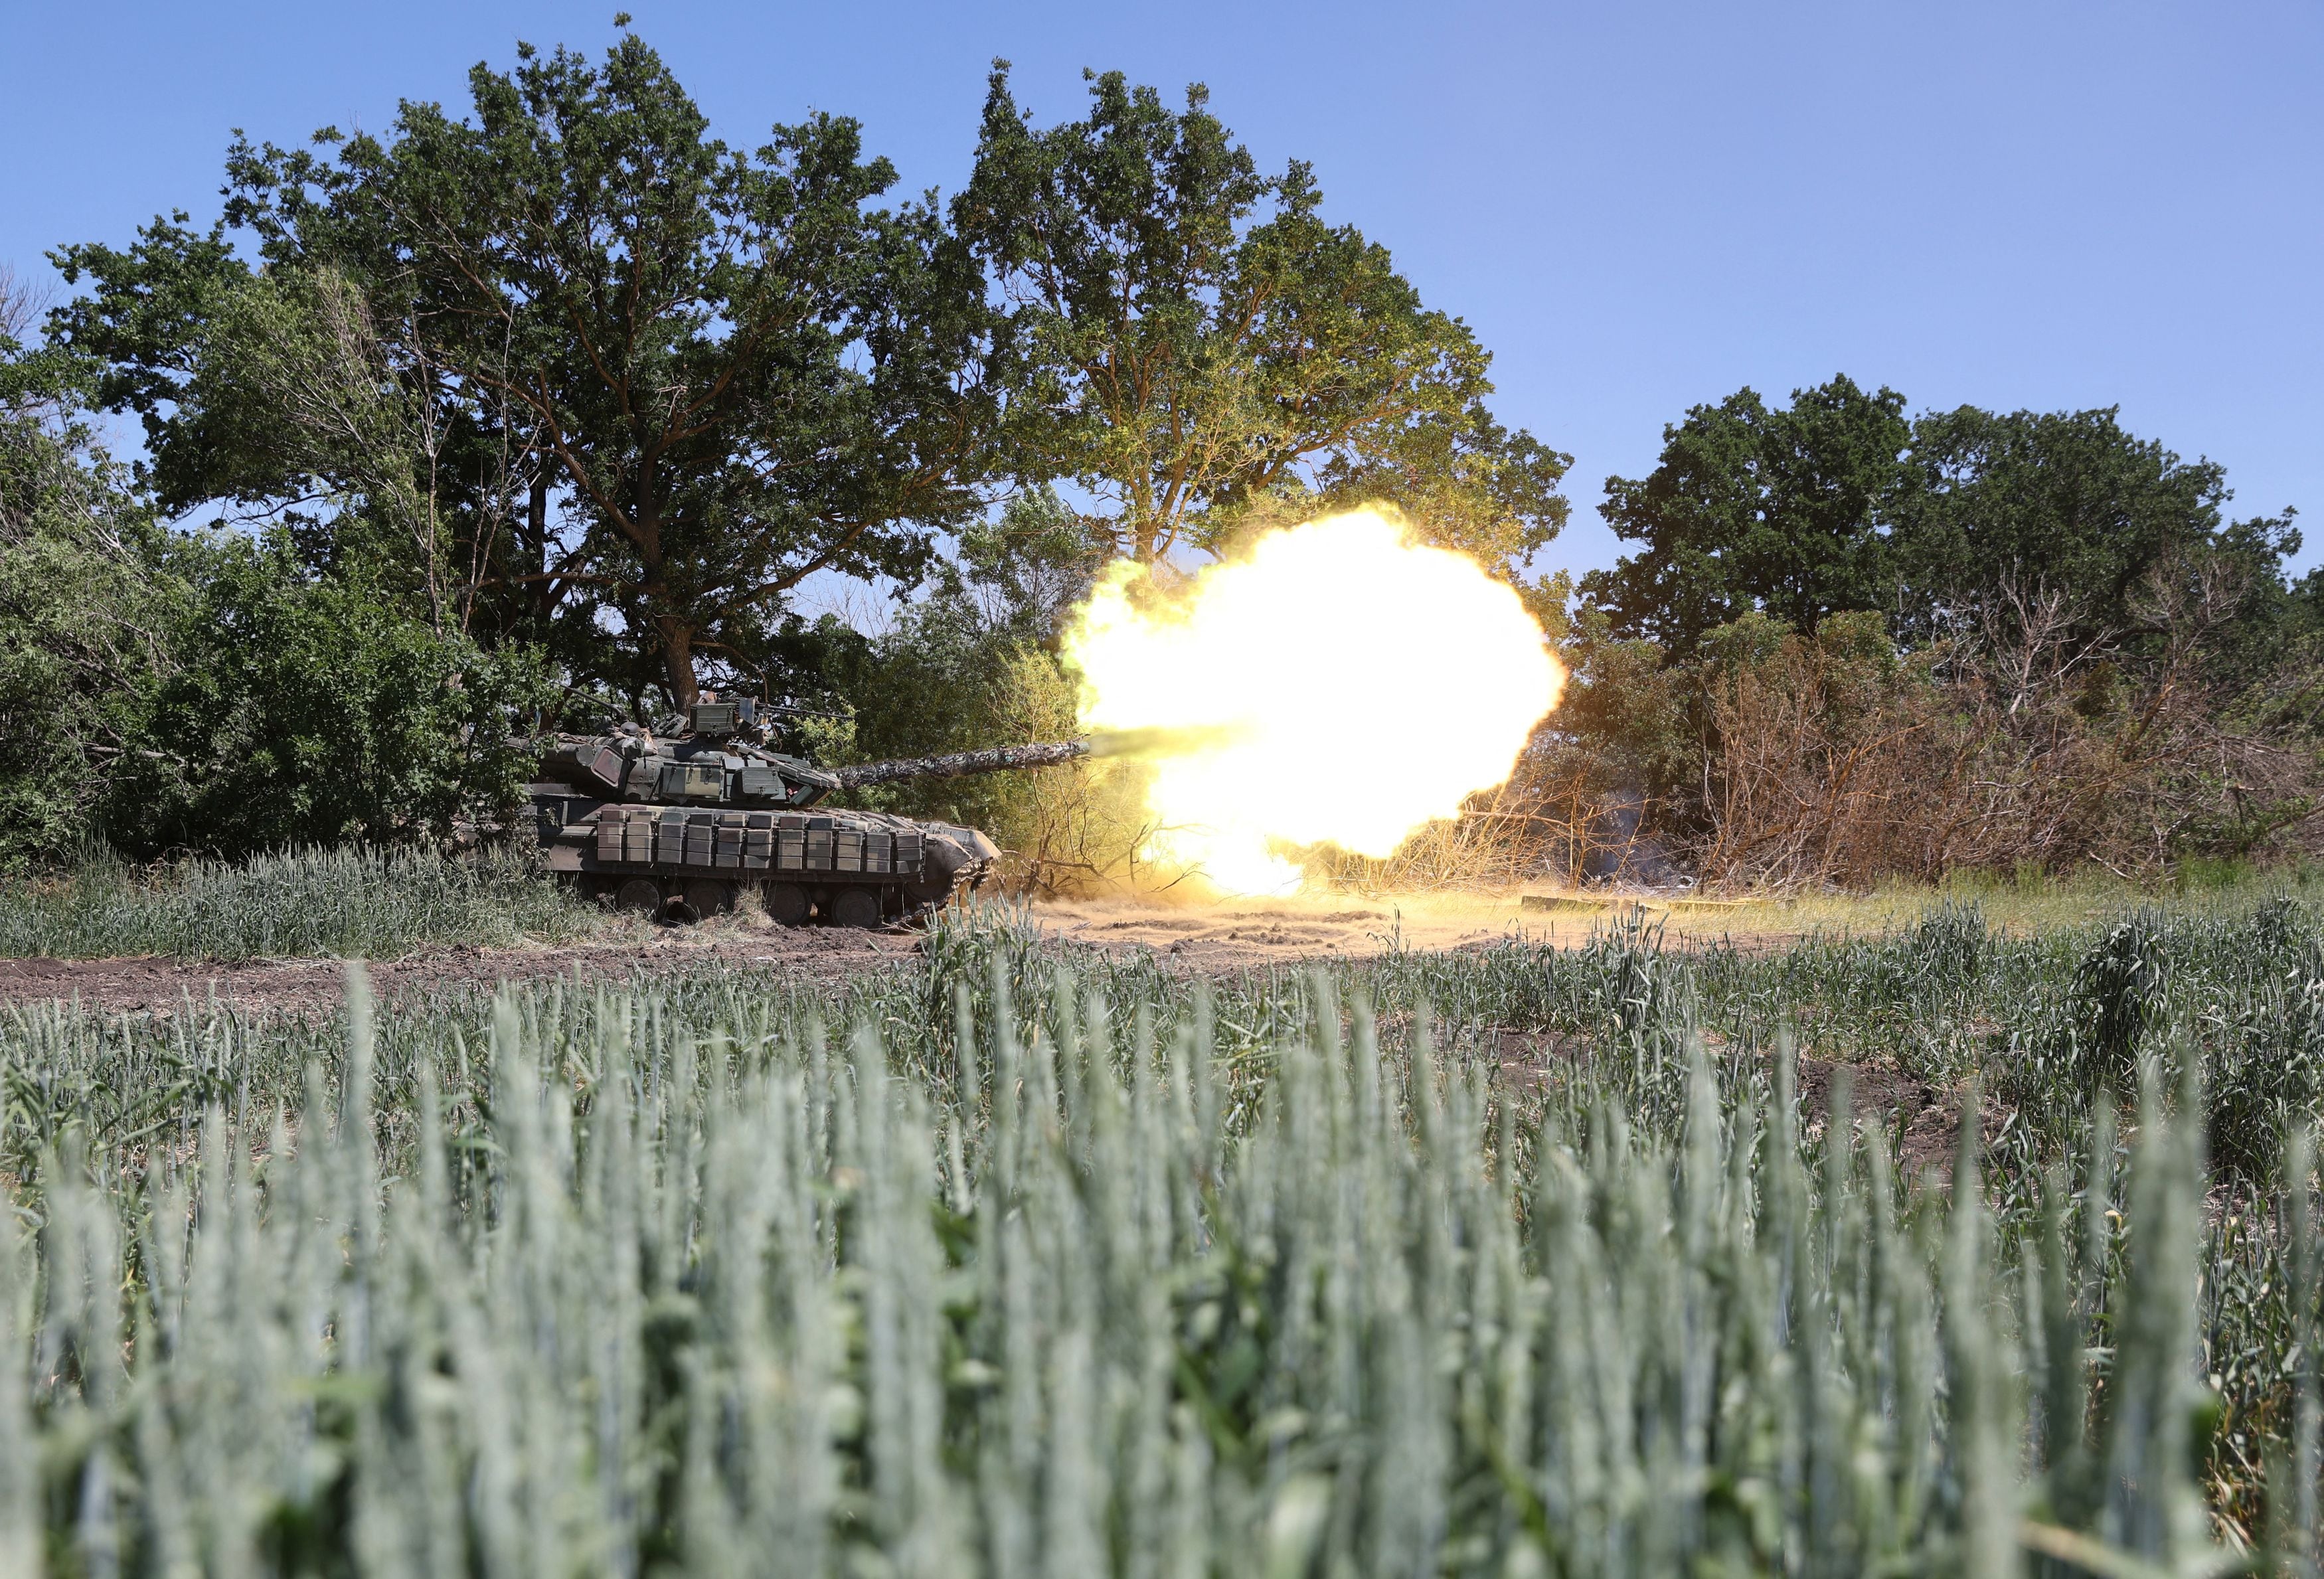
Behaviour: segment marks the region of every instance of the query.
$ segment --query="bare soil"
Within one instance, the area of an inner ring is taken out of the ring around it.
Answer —
[[[368,967],[374,992],[390,1002],[444,991],[558,977],[614,981],[715,965],[783,969],[816,981],[835,981],[909,956],[918,945],[916,937],[883,932],[763,927],[723,926],[660,928],[650,938],[513,948],[433,946]],[[345,966],[340,961],[309,959],[216,964],[149,956],[99,960],[0,959],[0,1002],[75,1001],[111,1011],[169,1013],[217,1002],[248,1012],[296,1013],[335,1011],[345,999]]]
[[[1588,898],[1563,901],[1557,909],[1535,909],[1515,893],[1264,899],[1181,904],[1121,900],[1046,903],[1033,910],[1034,919],[1063,937],[1108,948],[1150,948],[1194,969],[1217,971],[1308,957],[1363,957],[1397,947],[1426,952],[1485,948],[1512,937],[1563,946],[1577,946],[1619,913],[1619,906]],[[1802,936],[1796,929],[1769,930],[1757,915],[1741,929],[1721,908],[1655,906],[1649,913],[1665,927],[1666,941],[1682,946],[1725,938],[1756,946],[1775,946]]]
[[[1803,1127],[1812,1134],[1831,1122],[1840,1071],[1846,1069],[1849,1121],[1879,1123],[1892,1148],[1892,1166],[1906,1179],[1930,1173],[1947,1182],[1959,1150],[1964,1094],[1920,1079],[1880,1064],[1834,1061],[1802,1053],[1797,1065],[1799,1112]],[[1484,1053],[1498,1067],[1500,1080],[1514,1086],[1539,1089],[1553,1066],[1585,1052],[1585,1039],[1570,1033],[1527,1031],[1496,1027],[1484,1032]],[[2002,1113],[1981,1114],[1980,1129],[1989,1136],[1997,1131]],[[1707,1038],[1717,1056],[1716,1036]]]
[[[1397,947],[1422,950],[1482,948],[1511,937],[1576,946],[1607,918],[1602,909],[1541,914],[1511,896],[1286,899],[1179,904],[1120,900],[1038,904],[1031,920],[1060,939],[1113,951],[1151,951],[1175,970],[1213,974],[1308,959],[1362,958]],[[567,945],[503,948],[431,945],[370,965],[374,988],[383,998],[556,977],[613,980],[719,965],[774,969],[824,983],[840,980],[906,958],[919,946],[917,932],[781,927],[751,913],[692,927],[655,928],[630,922],[610,923],[604,936]],[[221,963],[148,956],[96,960],[0,959],[0,1003],[73,1001],[112,1011],[167,1013],[216,1001],[252,1012],[329,1011],[343,1000],[345,966],[334,959],[295,959]],[[1720,935],[1718,928],[1673,920],[1671,940]],[[1754,940],[1772,946],[1791,935],[1769,933]]]
[[[1959,1151],[1961,1120],[1966,1104],[1963,1094],[1876,1064],[1840,1063],[1803,1056],[1799,1060],[1800,1102],[1813,1123],[1829,1123],[1834,1102],[1836,1072],[1847,1069],[1850,1115],[1859,1122],[1868,1118],[1881,1122],[1893,1146],[1893,1165],[1901,1177],[1913,1179],[1930,1173],[1947,1183]],[[1988,1140],[1998,1129],[2001,1114],[1980,1115],[1980,1129]]]

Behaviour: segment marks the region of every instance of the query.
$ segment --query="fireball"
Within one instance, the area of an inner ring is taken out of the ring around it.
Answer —
[[[1179,596],[1150,593],[1138,566],[1112,566],[1068,629],[1064,651],[1082,679],[1080,721],[1085,731],[1152,741],[1147,808],[1162,829],[1147,845],[1148,856],[1196,872],[1223,893],[1284,893],[1298,887],[1302,869],[1286,855],[1322,843],[1382,858],[1424,823],[1455,815],[1466,795],[1506,780],[1537,722],[1555,706],[1564,674],[1516,593],[1465,556],[1415,542],[1400,522],[1370,510],[1328,517],[1260,537],[1246,557],[1206,568]]]

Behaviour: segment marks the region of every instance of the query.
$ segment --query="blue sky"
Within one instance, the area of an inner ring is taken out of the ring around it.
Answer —
[[[1609,563],[1618,547],[1593,512],[1604,476],[1649,470],[1665,422],[1748,383],[1775,396],[1839,373],[1901,390],[1914,406],[2120,407],[2133,430],[2226,465],[2240,514],[2300,507],[2313,541],[2301,564],[2324,559],[2324,5],[2280,4],[1372,5],[1281,4],[786,5],[623,1],[730,141],[816,108],[855,115],[913,189],[963,181],[990,58],[1012,59],[1019,96],[1044,122],[1080,113],[1082,67],[1120,68],[1171,93],[1195,78],[1264,164],[1312,161],[1332,215],[1388,245],[1430,303],[1466,317],[1496,355],[1497,412],[1573,456],[1574,524],[1544,560],[1582,569]],[[288,143],[325,124],[383,129],[402,97],[462,103],[472,62],[509,63],[517,38],[598,50],[612,39],[614,4],[6,4],[0,40],[0,260],[38,279],[45,250],[69,239],[125,240],[138,223],[172,206],[211,217],[228,129]]]

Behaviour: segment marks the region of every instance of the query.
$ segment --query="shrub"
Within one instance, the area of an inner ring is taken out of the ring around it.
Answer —
[[[536,760],[512,726],[549,694],[538,657],[519,647],[488,654],[453,633],[437,631],[363,586],[304,580],[279,551],[225,543],[203,556],[198,610],[174,651],[175,670],[157,687],[138,771],[115,786],[106,823],[116,842],[141,854],[190,850],[232,857],[294,844],[379,843],[447,834],[461,816],[491,817],[516,805]]]

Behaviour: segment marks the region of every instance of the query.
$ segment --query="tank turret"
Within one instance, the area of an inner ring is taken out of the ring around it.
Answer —
[[[1087,753],[1082,742],[1054,743],[861,764],[832,771],[772,749],[768,741],[779,712],[755,702],[706,697],[658,730],[628,723],[603,735],[556,734],[543,743],[540,778],[530,790],[549,867],[619,906],[685,920],[731,909],[747,891],[759,891],[777,921],[872,927],[932,909],[979,886],[991,873],[1000,851],[976,829],[886,814],[816,808],[835,790],[899,780],[1048,765]]]

